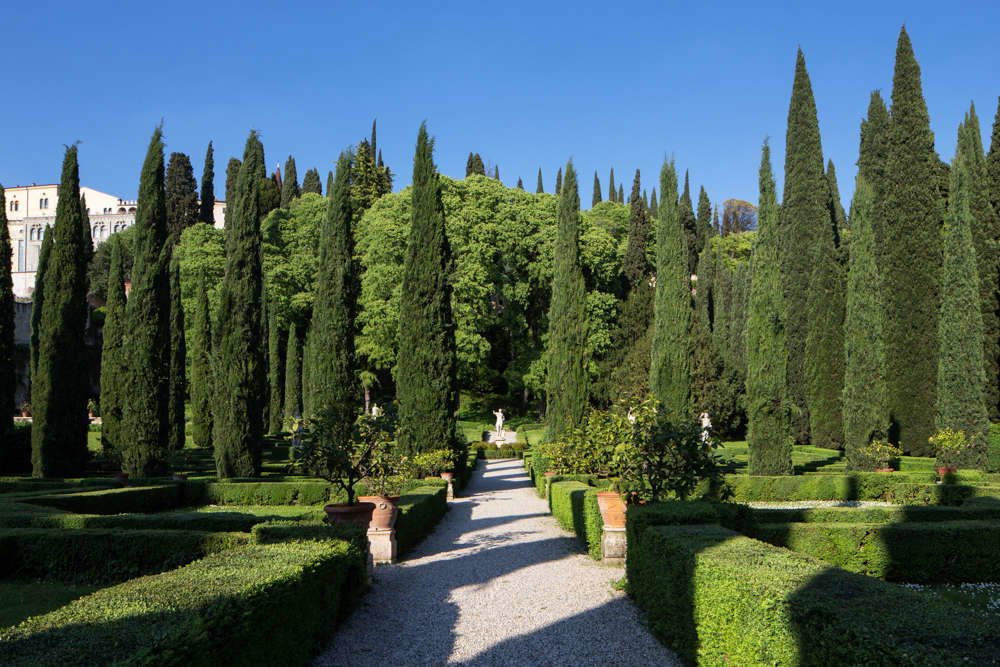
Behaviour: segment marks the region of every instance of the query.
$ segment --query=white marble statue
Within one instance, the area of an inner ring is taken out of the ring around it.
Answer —
[[[702,412],[699,416],[702,432],[702,440],[706,442],[709,441],[712,424],[708,412]]]
[[[498,439],[502,437],[503,433],[503,425],[505,420],[505,416],[502,409],[499,409],[493,412],[496,418],[495,427],[495,432],[497,435]]]
[[[370,415],[371,414],[372,418],[378,418],[384,414],[384,410],[375,403],[372,404]]]

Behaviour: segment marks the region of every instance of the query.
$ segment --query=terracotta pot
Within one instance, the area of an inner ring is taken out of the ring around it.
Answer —
[[[556,473],[552,471],[546,471],[543,475],[547,478],[555,477]]]
[[[31,415],[30,411],[23,410],[19,412],[22,418],[27,418],[31,417]]]
[[[365,527],[369,526],[375,506],[372,502],[360,502],[352,504],[344,503],[329,504],[323,508],[327,515],[327,522],[334,525],[357,525]]]
[[[937,466],[936,470],[939,477],[942,478],[947,474],[953,474],[957,472],[957,467],[949,466]]]
[[[894,472],[894,468],[888,467],[884,467],[882,468],[875,468],[875,472],[889,473]]]
[[[397,504],[399,500],[400,496],[360,496],[358,501],[371,503],[375,506],[369,526],[370,529],[378,529],[383,530],[393,528],[398,514]]]
[[[597,500],[605,526],[612,528],[625,528],[625,514],[626,508],[621,496],[618,492],[610,491],[599,491],[597,494]]]

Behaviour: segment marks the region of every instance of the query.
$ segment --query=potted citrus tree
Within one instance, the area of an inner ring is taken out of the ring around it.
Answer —
[[[865,446],[861,451],[861,457],[863,461],[864,468],[878,472],[893,472],[894,468],[892,464],[902,455],[902,450],[886,440],[874,439]]]
[[[971,447],[965,431],[946,428],[938,431],[938,433],[931,437],[930,442],[936,451],[937,465],[936,470],[942,480],[946,474],[952,474],[956,472],[959,464],[966,452]]]
[[[369,495],[359,497],[358,501],[373,503],[374,509],[369,527],[375,529],[390,529],[394,526],[398,512],[398,502],[404,486],[409,477],[411,464],[406,457],[401,457],[394,448],[390,432],[384,428],[376,429],[378,438],[382,438],[383,442],[373,450],[369,467],[362,483],[367,489]],[[381,422],[379,426],[386,426]],[[372,419],[372,423],[377,421]]]

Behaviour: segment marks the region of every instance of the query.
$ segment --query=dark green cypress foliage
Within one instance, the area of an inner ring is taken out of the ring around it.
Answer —
[[[55,225],[48,233],[54,237],[44,276],[44,300],[39,321],[37,367],[33,382],[32,409],[33,422],[31,431],[33,475],[37,477],[76,477],[81,475],[88,455],[86,407],[89,389],[84,340],[87,316],[86,293],[86,260],[90,250],[83,247],[86,214],[81,206],[76,145],[66,150],[60,183]]]
[[[269,404],[267,433],[272,434],[280,434],[283,429],[285,362],[283,355],[287,333],[279,317],[275,314],[274,309],[270,307],[268,322],[268,372]]]
[[[371,137],[370,143],[371,149],[373,156],[378,155],[378,166],[382,166],[381,161],[381,153],[377,146],[377,119],[373,119]]]
[[[722,232],[719,220],[718,210],[718,206],[716,206],[713,211],[712,225],[715,232],[714,236],[722,236]]]
[[[280,207],[281,190],[277,182],[277,174],[273,178],[261,177],[258,192],[258,206],[262,216],[265,216],[271,211]]]
[[[688,250],[688,268],[689,274],[695,272],[699,256],[703,248],[706,236],[700,233],[694,211],[691,197],[688,173],[685,172],[684,188],[679,201],[679,213],[680,223],[684,231]]]
[[[521,178],[519,176],[517,183],[516,188],[520,190],[524,190],[523,182]]]
[[[619,184],[617,197],[616,201],[619,203],[623,203],[625,202],[624,198],[623,187],[621,184]]]
[[[1000,218],[1000,97],[998,97],[998,104],[992,130],[991,143],[986,163],[986,176],[988,196],[995,214]]]
[[[755,475],[792,475],[790,422],[791,404],[788,398],[787,382],[786,311],[780,257],[781,242],[775,184],[771,166],[769,145],[764,141],[760,170],[760,197],[758,211],[758,234],[754,245],[751,263],[752,278],[746,333],[747,378],[745,399],[748,420],[749,473]]]
[[[126,311],[127,330],[125,347],[129,365],[126,385],[132,396],[123,406],[121,450],[123,471],[134,477],[151,477],[165,474],[167,470],[167,448],[170,435],[169,431],[171,320],[170,278],[169,263],[172,254],[169,243],[165,199],[163,147],[161,129],[157,128],[152,137],[143,166],[139,186],[139,203],[135,226],[132,284]]]
[[[828,183],[825,173],[816,107],[803,53],[800,48],[797,57],[788,118],[786,142],[784,193],[780,210],[784,253],[783,264],[787,313],[788,381],[789,397],[797,409],[793,414],[793,434],[798,442],[809,442],[809,420],[806,397],[805,362],[805,344],[811,324],[808,311],[808,294],[813,266],[813,250],[819,242],[820,235],[830,229],[832,223],[828,209]]]
[[[302,395],[303,373],[302,360],[303,352],[299,330],[299,326],[293,322],[289,326],[285,355],[284,414],[285,418],[302,417]]]
[[[557,196],[561,194],[562,184],[562,168],[560,167],[557,172],[555,189],[555,193]]]
[[[467,159],[465,175],[466,178],[474,174],[474,156],[473,152],[469,152]]]
[[[168,233],[174,244],[178,241],[183,230],[199,221],[200,212],[198,202],[197,183],[194,177],[191,162],[187,155],[175,152],[171,154],[166,171],[166,209]]]
[[[539,168],[537,176],[537,180],[536,193],[541,194],[539,193],[544,193],[541,168]]]
[[[990,427],[985,402],[985,383],[983,347],[970,342],[981,340],[983,331],[975,249],[971,228],[974,223],[970,207],[971,176],[966,157],[960,149],[952,165],[950,195],[943,233],[944,260],[941,284],[941,305],[938,337],[940,348],[938,358],[935,425],[938,430],[949,428],[958,431],[964,431],[972,446],[963,456],[959,464],[963,467],[980,467],[985,463],[986,437]],[[969,129],[966,124],[959,132],[967,133]]]
[[[228,214],[229,208],[234,200],[235,196],[235,190],[236,182],[241,164],[241,161],[235,158],[230,158],[227,164],[225,187],[225,194],[227,203],[224,223],[228,223]]]
[[[879,92],[875,90],[871,95],[866,119],[861,122],[861,135],[858,165],[858,173],[866,182],[870,188],[875,202],[879,202],[885,191],[885,174],[888,152],[889,133],[891,121],[887,107]],[[871,213],[872,232],[876,242],[875,248],[876,258],[880,265],[883,263],[885,228],[880,206],[875,205]],[[884,278],[880,269],[880,279]]]
[[[0,266],[0,437],[2,437],[11,426],[10,415],[13,414],[15,398],[16,371],[14,355],[15,349],[14,335],[15,329],[15,321],[14,300],[11,271],[10,267],[12,251],[6,211],[5,189],[0,184],[0,257],[5,261]]]
[[[928,455],[932,451],[927,439],[934,433],[934,413],[938,360],[937,330],[940,301],[940,272],[942,253],[940,232],[942,212],[938,186],[939,164],[920,81],[920,70],[905,28],[899,36],[893,84],[891,122],[883,192],[876,190],[881,206],[879,214],[885,225],[883,279],[886,298],[887,381],[890,415],[894,427],[889,435],[912,455]]]
[[[592,198],[592,206],[595,206],[602,201],[601,187],[598,175],[596,169],[594,173],[594,178]]]
[[[609,189],[608,200],[612,202],[617,202],[617,190],[615,185],[614,176],[614,169],[613,166],[610,170],[609,179]]]
[[[322,194],[322,186],[318,171],[315,169],[308,169],[303,180],[301,191],[303,194],[307,193]]]
[[[549,312],[549,329],[546,347],[547,363],[546,391],[547,395],[546,423],[548,442],[557,441],[580,423],[589,401],[589,379],[587,371],[587,355],[588,325],[586,307],[586,288],[579,253],[579,196],[575,168],[568,162],[560,195],[552,283],[552,295]]]
[[[185,420],[185,401],[187,393],[186,376],[187,357],[184,314],[181,298],[180,275],[180,263],[175,252],[170,264],[170,333],[170,344],[168,402],[168,449],[175,451],[182,450],[185,446],[186,425]]]
[[[214,185],[214,150],[212,142],[210,141],[206,152],[201,185],[201,193],[199,207],[199,221],[214,225],[214,206],[215,202]]]
[[[496,179],[494,180],[500,181],[499,167],[495,165],[494,170],[493,178]]]
[[[226,268],[221,286],[214,354],[217,394],[213,418],[213,437],[218,477],[249,477],[259,475],[263,409],[266,399],[266,365],[263,353],[262,290],[259,191],[262,180],[259,175],[262,149],[256,133],[252,131],[248,138],[226,229]]]
[[[474,153],[470,152],[467,162],[466,169],[466,177],[473,175],[480,175],[485,176],[485,166],[481,157],[478,153]]]
[[[199,281],[193,322],[194,336],[191,347],[191,380],[190,389],[192,424],[192,438],[196,447],[207,448],[212,447],[212,423],[214,387],[213,383],[212,328],[207,286],[203,275]]]
[[[310,390],[312,410],[330,415],[341,428],[342,437],[348,437],[354,422],[360,397],[354,345],[355,321],[358,288],[352,260],[353,248],[351,193],[352,153],[345,152],[340,155],[333,187],[329,192],[327,214],[319,236],[319,256],[310,339],[312,344],[309,358],[311,377]]]
[[[358,145],[352,165],[351,187],[353,215],[359,219],[381,196],[391,191],[391,181],[386,168],[378,166],[374,156],[366,140],[362,140]],[[332,185],[332,173],[328,179],[328,194]]]
[[[627,281],[630,290],[648,280],[649,268],[646,253],[649,235],[649,220],[639,194],[640,182],[640,170],[636,169],[630,200],[630,208],[629,227],[624,258],[623,257],[622,271]]]
[[[426,125],[422,124],[418,133],[412,182],[411,225],[405,258],[400,305],[400,330],[396,379],[400,420],[398,442],[402,450],[411,454],[427,450],[456,447],[454,412],[457,408],[455,328],[451,307],[451,290],[449,275],[452,260],[450,246],[446,233],[440,182],[433,159],[433,140],[428,137]]]
[[[886,404],[884,323],[885,317],[874,226],[876,207],[874,189],[860,174],[857,179],[851,215],[851,250],[849,258],[844,336],[845,367],[843,401],[844,443],[849,470],[862,469],[866,462],[861,450],[873,440],[884,439],[888,432],[888,413]]]
[[[37,370],[40,349],[41,317],[43,308],[45,277],[53,243],[54,235],[51,228],[45,228],[41,245],[36,273],[35,288],[32,296],[33,302],[31,317],[30,360],[30,373],[33,383]]]
[[[285,164],[282,184],[280,204],[281,208],[288,208],[292,201],[301,195],[298,183],[296,164],[294,157],[289,156]]]
[[[127,303],[124,288],[124,271],[122,259],[122,241],[114,236],[108,241],[112,246],[103,331],[100,383],[101,387],[100,402],[102,422],[101,435],[102,447],[105,451],[122,450],[122,415],[124,406],[128,399],[127,373],[128,365],[125,343],[127,331],[126,310]]]
[[[817,235],[812,257],[813,270],[807,300],[808,318],[814,324],[809,327],[805,344],[805,373],[806,395],[809,408],[811,443],[815,446],[831,449],[840,449],[843,445],[843,419],[842,398],[844,383],[844,362],[845,274],[835,240],[835,229],[828,227]]]
[[[658,200],[656,188],[653,188],[651,192],[649,211],[648,210],[650,220],[658,220]]]
[[[703,186],[700,186],[697,214],[697,226],[704,238],[703,247],[707,240],[715,235],[715,231],[712,225],[712,209],[710,200]]]
[[[660,178],[661,204],[656,225],[656,277],[653,334],[650,373],[650,391],[676,419],[683,420],[691,418],[690,392],[689,343],[688,339],[691,308],[691,296],[686,241],[680,218],[676,170],[672,161],[663,165]]]
[[[972,105],[959,132],[958,150],[963,156],[963,163],[968,172],[968,194],[970,211],[973,221],[971,229],[976,251],[983,330],[985,387],[985,402],[992,418],[998,418],[998,404],[1000,400],[1000,330],[998,292],[998,244],[1000,240],[1000,222],[990,202],[986,159],[984,154],[979,121],[974,105]]]
[[[830,218],[834,225],[834,230],[836,234],[835,241],[839,248],[841,242],[843,231],[847,224],[846,214],[841,201],[835,167],[831,158],[827,163],[826,176],[828,187],[828,209]]]

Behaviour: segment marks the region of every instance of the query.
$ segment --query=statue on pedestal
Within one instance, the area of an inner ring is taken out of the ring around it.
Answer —
[[[495,441],[499,443],[505,441],[503,427],[505,416],[502,408],[493,412],[496,418],[495,427]]]

